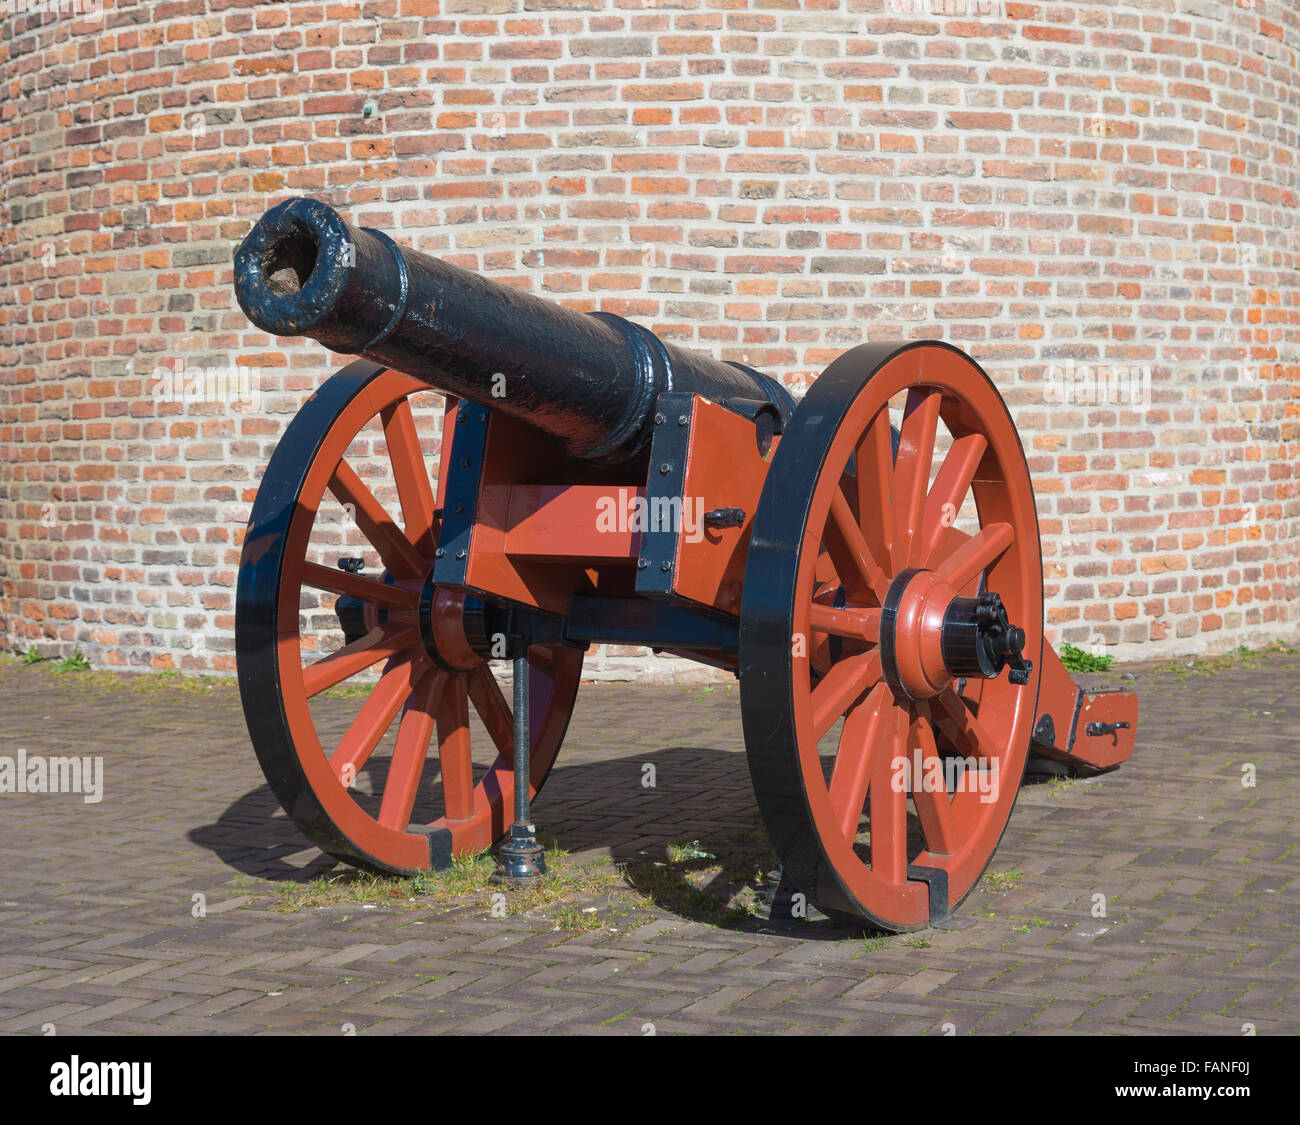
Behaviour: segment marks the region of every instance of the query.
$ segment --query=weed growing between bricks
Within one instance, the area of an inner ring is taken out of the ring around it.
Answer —
[[[387,907],[403,910],[458,910],[479,918],[513,917],[548,921],[558,930],[585,932],[608,925],[624,929],[658,917],[678,916],[734,928],[755,928],[764,916],[763,893],[774,861],[763,832],[756,827],[720,835],[716,845],[725,856],[721,861],[698,840],[667,847],[664,857],[617,863],[604,856],[578,862],[553,839],[547,847],[547,873],[533,886],[503,890],[491,882],[496,863],[490,850],[454,859],[449,869],[406,877],[388,876],[347,868],[314,877],[306,883],[284,883],[274,890],[274,909],[285,914],[342,906]]]

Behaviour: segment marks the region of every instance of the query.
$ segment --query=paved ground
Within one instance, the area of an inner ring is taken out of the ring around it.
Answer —
[[[102,677],[0,664],[0,753],[103,755],[105,799],[93,805],[72,794],[0,793],[0,1032],[196,1033],[594,1032],[628,1034],[722,1032],[955,1033],[1241,1033],[1249,1023],[1261,1034],[1300,1032],[1300,777],[1300,654],[1228,661],[1229,668],[1132,666],[1144,708],[1136,756],[1122,770],[1092,782],[1027,786],[983,887],[960,910],[961,928],[867,939],[816,920],[779,923],[724,912],[690,879],[709,875],[711,861],[666,848],[695,839],[723,865],[753,863],[755,813],[743,756],[735,688],[584,687],[564,755],[536,807],[536,820],[578,859],[633,860],[631,883],[498,919],[472,894],[362,903],[344,893],[309,893],[338,870],[302,842],[261,781],[233,690],[123,687]],[[656,765],[656,788],[642,788],[643,764]],[[1107,917],[1093,918],[1094,895],[1106,895]],[[1243,763],[1254,764],[1256,786],[1243,787]]]

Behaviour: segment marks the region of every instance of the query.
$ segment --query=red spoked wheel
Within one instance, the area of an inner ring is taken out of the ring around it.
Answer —
[[[289,816],[312,842],[336,857],[387,872],[408,873],[446,866],[453,856],[485,849],[506,832],[513,802],[513,711],[485,660],[474,653],[461,626],[464,597],[431,582],[440,524],[428,468],[421,450],[412,398],[431,393],[424,383],[360,360],[339,372],[314,394],[290,424],[270,460],[252,509],[241,562],[236,613],[237,664],[242,701],[252,741],[267,780]],[[528,650],[532,793],[540,789],[556,758],[574,705],[582,664],[580,650],[535,645]],[[373,458],[385,452],[401,520],[392,515],[352,464],[351,449]],[[365,556],[342,544],[344,527],[320,516],[330,504],[369,541]],[[339,703],[323,693],[354,685],[356,706],[340,719]],[[474,745],[471,710],[477,714],[488,745]],[[352,636],[342,626],[345,604],[352,610]],[[330,554],[346,557],[347,571],[330,564]],[[355,572],[363,562],[374,566],[377,577]],[[336,648],[318,660],[312,649]],[[338,608],[319,604],[333,594]]]
[[[1008,411],[988,376],[964,353],[937,342],[900,346],[863,345],[838,358],[811,387],[781,438],[754,519],[740,614],[741,701],[748,760],[758,807],[788,879],[831,917],[896,931],[919,929],[945,916],[975,887],[1005,829],[1024,771],[1036,708],[1043,635],[1042,565],[1033,491],[1022,447]],[[896,455],[891,448],[890,405],[901,414]]]

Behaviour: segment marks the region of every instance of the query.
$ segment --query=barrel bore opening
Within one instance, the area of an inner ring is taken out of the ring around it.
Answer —
[[[299,227],[281,237],[274,242],[263,257],[262,270],[272,291],[278,296],[290,296],[299,292],[305,285],[316,265],[317,253],[317,243],[311,232],[304,228]]]

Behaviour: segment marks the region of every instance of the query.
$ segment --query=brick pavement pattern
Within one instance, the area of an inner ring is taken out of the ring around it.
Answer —
[[[344,904],[277,912],[275,888],[328,871],[332,862],[305,845],[266,789],[246,737],[235,691],[131,690],[113,681],[9,663],[0,668],[0,753],[103,755],[104,799],[91,805],[75,794],[0,793],[0,1033],[37,1034],[49,1023],[60,1033],[355,1033],[604,1033],[879,1033],[1055,1033],[1300,1033],[1300,889],[1297,851],[1300,786],[1294,767],[1300,718],[1300,655],[1277,654],[1209,675],[1203,667],[1129,666],[1144,706],[1138,750],[1122,770],[1090,782],[1027,784],[989,871],[1021,875],[982,886],[960,909],[956,927],[873,939],[818,920],[719,925],[657,905],[631,922],[581,933],[555,929],[552,919],[451,906]],[[668,844],[695,839],[715,848],[754,817],[735,687],[584,686],[564,753],[535,809],[535,820],[579,858],[662,859]],[[640,786],[645,762],[656,764],[657,788]],[[193,917],[194,895],[206,896],[206,916]],[[1094,917],[1096,896],[1105,895],[1106,917]],[[1243,785],[1244,766],[1254,766],[1254,787]]]

